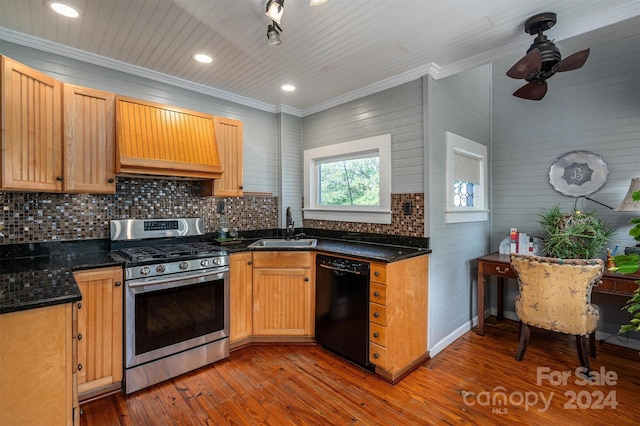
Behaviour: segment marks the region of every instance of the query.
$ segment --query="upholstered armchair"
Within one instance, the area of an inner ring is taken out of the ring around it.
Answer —
[[[516,312],[521,322],[518,351],[515,359],[519,361],[523,359],[529,340],[531,326],[576,336],[576,340],[580,364],[587,376],[590,370],[589,353],[585,337],[595,331],[599,317],[598,306],[590,304],[592,287],[599,284],[604,271],[604,262],[599,259],[580,260],[576,259],[560,259],[525,255],[511,254],[511,264],[517,275],[520,294],[515,299]]]

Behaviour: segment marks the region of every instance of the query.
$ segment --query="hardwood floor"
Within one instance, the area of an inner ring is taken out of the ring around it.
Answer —
[[[470,331],[394,386],[316,346],[253,346],[233,351],[230,358],[127,396],[121,393],[82,405],[81,425],[412,425],[433,424],[628,425],[637,423],[640,388],[640,353],[609,344],[597,345],[598,355],[591,363],[599,382],[588,385],[574,371],[579,365],[574,338],[532,328],[530,343],[522,362],[514,360],[517,347],[517,323],[505,320],[498,324],[490,320],[483,338]]]

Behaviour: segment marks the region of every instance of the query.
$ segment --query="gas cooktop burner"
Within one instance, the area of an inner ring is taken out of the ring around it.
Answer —
[[[170,259],[188,256],[225,255],[227,253],[214,243],[198,242],[193,243],[167,244],[156,246],[150,246],[126,248],[117,251],[122,257],[131,262],[139,262],[158,259]]]

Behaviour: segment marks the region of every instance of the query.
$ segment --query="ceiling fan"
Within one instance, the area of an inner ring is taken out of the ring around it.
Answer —
[[[562,59],[558,47],[542,33],[555,25],[557,18],[556,13],[546,12],[531,17],[525,22],[524,31],[531,35],[537,35],[533,43],[529,48],[526,55],[515,64],[505,75],[515,79],[526,79],[527,83],[512,94],[516,97],[533,100],[541,100],[547,92],[547,80],[557,72],[563,72],[577,69],[583,66],[589,55],[590,49],[582,50]]]

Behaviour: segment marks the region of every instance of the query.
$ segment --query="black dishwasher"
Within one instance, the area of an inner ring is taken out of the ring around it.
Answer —
[[[318,343],[324,347],[363,367],[373,371],[374,367],[368,360],[368,344],[369,322],[368,310],[369,302],[369,267],[368,263],[319,254],[316,258],[316,300],[315,337]]]

